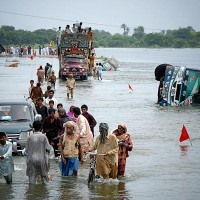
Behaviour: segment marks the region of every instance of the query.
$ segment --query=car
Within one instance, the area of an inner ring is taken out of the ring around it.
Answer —
[[[27,139],[33,132],[33,130],[32,125],[34,121],[41,121],[42,119],[41,115],[36,112],[35,106],[31,100],[29,99],[11,99],[9,100],[0,100],[0,130],[1,132],[5,132],[7,135],[8,140],[12,142],[13,144],[13,153],[19,153],[24,149],[26,145]]]

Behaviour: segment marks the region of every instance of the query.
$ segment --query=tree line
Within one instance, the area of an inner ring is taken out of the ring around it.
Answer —
[[[130,29],[124,24],[122,24],[121,27],[123,30],[122,34],[117,33],[112,35],[112,34],[103,30],[93,30],[94,34],[94,48],[100,47],[104,47],[131,48],[200,48],[200,32],[193,29],[193,27],[189,26],[185,28],[181,28],[174,30],[163,30],[159,32],[145,33],[143,25],[133,29],[133,34],[130,34]],[[51,29],[40,29],[33,31],[29,31],[20,29],[16,30],[14,26],[1,26],[0,31],[0,42],[4,47],[26,45],[34,45],[35,47],[39,46],[49,46],[50,41],[54,41],[56,45],[56,39],[57,31],[55,28]]]

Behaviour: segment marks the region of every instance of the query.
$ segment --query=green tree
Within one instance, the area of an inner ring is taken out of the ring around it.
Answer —
[[[142,39],[145,35],[144,31],[144,27],[142,26],[138,26],[138,28],[134,28],[134,31],[133,36],[139,39]]]
[[[124,37],[126,35],[126,31],[127,27],[126,24],[121,24],[121,29],[122,27],[124,31],[123,33]]]

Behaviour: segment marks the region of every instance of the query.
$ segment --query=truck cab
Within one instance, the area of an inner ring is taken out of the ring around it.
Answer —
[[[60,44],[58,48],[60,53],[59,58],[59,78],[65,80],[67,79],[69,74],[73,74],[73,78],[80,80],[87,80],[88,78],[88,63],[89,47],[89,43],[87,34],[79,33],[74,33],[66,34],[66,33],[61,36],[61,40]]]

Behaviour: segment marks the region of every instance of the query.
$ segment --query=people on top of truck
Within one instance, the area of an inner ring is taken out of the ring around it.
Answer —
[[[90,26],[87,32],[87,34],[89,42],[89,46],[91,49],[92,45],[93,37],[93,33],[91,28]]]
[[[72,28],[72,33],[77,33],[77,27],[76,29],[75,25],[74,23],[72,27],[71,30]]]
[[[61,28],[59,25],[59,30],[57,31],[57,35],[56,39],[57,43],[57,46],[60,45],[61,37],[62,33]]]
[[[82,23],[81,21],[78,27],[77,33],[82,33],[83,31],[82,27]]]
[[[65,31],[65,33],[69,34],[70,33],[71,33],[70,25],[67,25]]]

